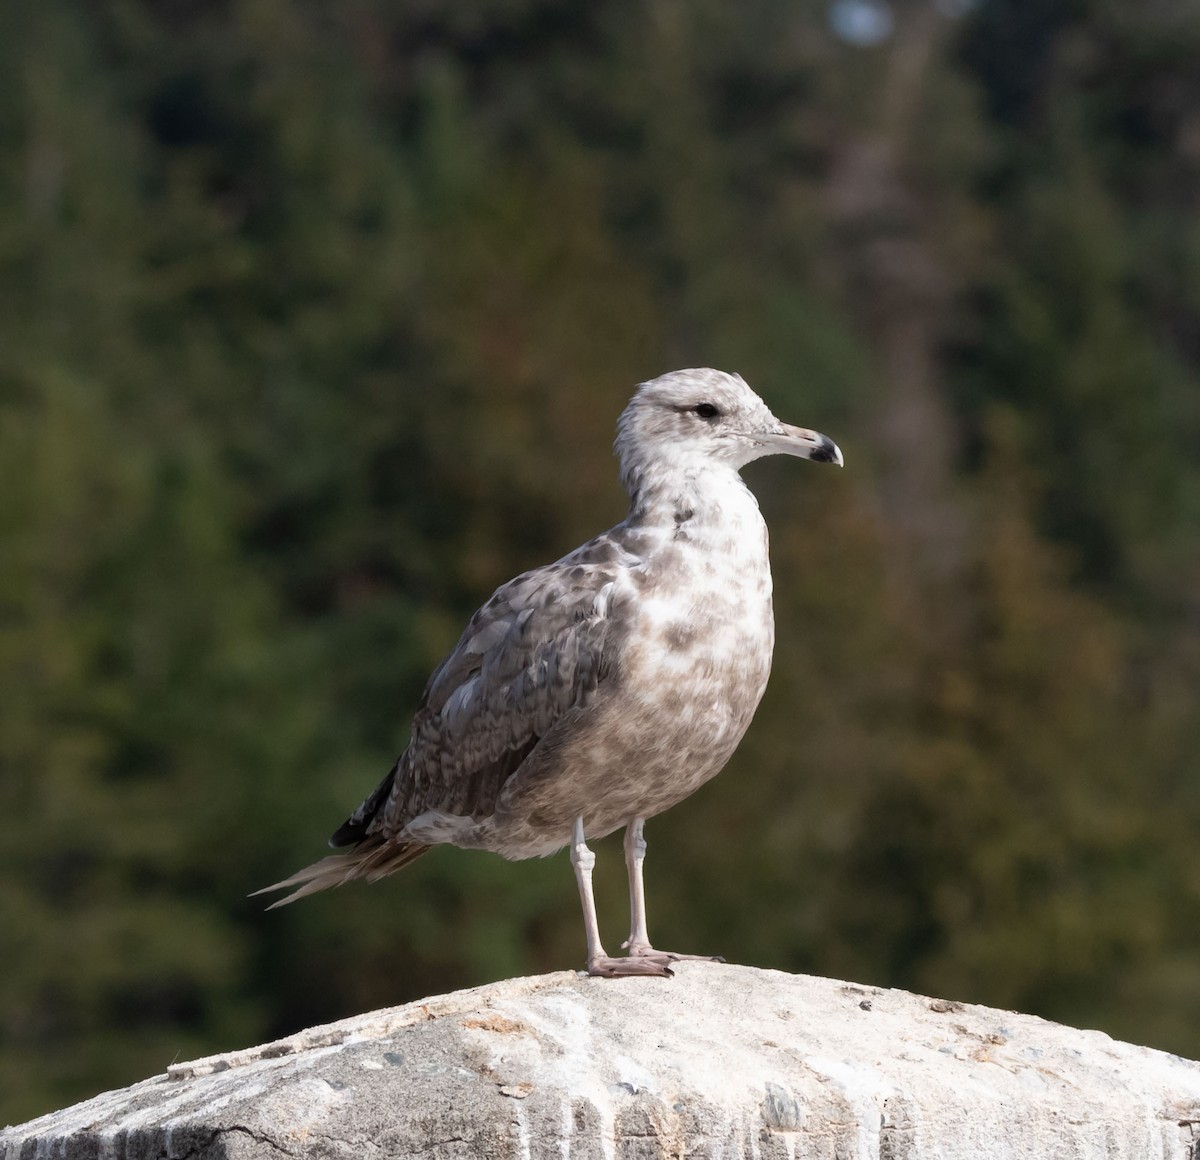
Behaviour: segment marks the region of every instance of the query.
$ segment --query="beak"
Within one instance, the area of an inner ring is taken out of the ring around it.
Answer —
[[[755,436],[757,442],[764,446],[767,454],[787,454],[809,459],[815,462],[832,463],[842,466],[844,462],[841,451],[831,439],[816,431],[780,423],[774,431],[764,432]]]

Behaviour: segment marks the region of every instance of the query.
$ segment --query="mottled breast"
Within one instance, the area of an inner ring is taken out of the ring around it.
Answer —
[[[494,820],[497,849],[543,853],[562,844],[575,816],[583,816],[588,838],[609,834],[635,817],[652,817],[684,799],[723,768],[748,726],[764,690],[770,668],[774,634],[766,529],[751,498],[736,521],[723,511],[720,523],[681,521],[679,527],[638,529],[625,543],[638,564],[621,570],[613,586],[611,612],[620,627],[614,638],[613,669],[598,702],[548,737],[507,787]]]
[[[643,816],[662,811],[689,794],[724,765],[749,725],[767,683],[773,650],[774,630],[765,528],[759,519],[754,526],[725,527],[716,544],[703,528],[652,555],[653,566],[629,578],[637,590],[631,632],[622,657],[621,694],[626,732],[644,746],[643,775],[649,790]]]

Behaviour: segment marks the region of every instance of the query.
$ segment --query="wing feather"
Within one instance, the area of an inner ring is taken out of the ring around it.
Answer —
[[[607,533],[554,564],[524,574],[498,589],[470,621],[459,642],[431,676],[414,720],[410,743],[389,774],[330,841],[339,845],[377,835],[392,839],[410,820],[430,809],[479,819],[492,813],[505,783],[569,709],[588,703],[612,665],[615,634],[610,631],[615,579],[625,554]]]

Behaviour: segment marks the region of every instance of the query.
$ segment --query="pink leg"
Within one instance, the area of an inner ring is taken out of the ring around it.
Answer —
[[[644,818],[632,818],[626,828],[624,846],[629,883],[631,924],[629,939],[623,944],[632,958],[655,962],[665,967],[670,963],[684,960],[725,961],[721,956],[701,956],[659,951],[653,948],[648,938],[643,873],[646,845],[643,834]]]
[[[665,963],[649,958],[611,957],[606,954],[601,943],[592,885],[592,875],[596,855],[586,846],[583,822],[581,816],[574,823],[570,855],[577,881],[583,911],[587,946],[588,974],[609,977],[631,976],[636,975],[668,976],[672,973]]]

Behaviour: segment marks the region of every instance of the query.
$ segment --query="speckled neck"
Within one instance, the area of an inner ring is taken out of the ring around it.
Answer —
[[[710,465],[701,471],[673,473],[651,481],[643,477],[638,487],[631,492],[631,504],[626,523],[649,528],[712,528],[727,523],[761,525],[762,521],[757,501],[737,472],[722,465]]]

